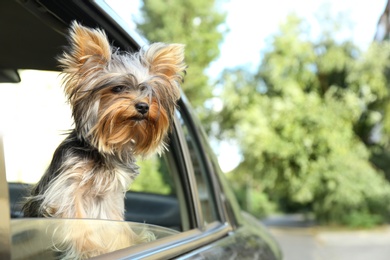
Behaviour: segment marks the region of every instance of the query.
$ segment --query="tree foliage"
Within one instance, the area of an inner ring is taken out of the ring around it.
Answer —
[[[363,53],[349,41],[335,41],[328,32],[319,40],[314,42],[307,36],[309,32],[303,21],[295,16],[290,16],[285,23],[281,25],[279,33],[275,34],[257,72],[253,75],[242,69],[226,71],[221,79],[221,84],[224,88],[221,98],[225,104],[220,116],[221,138],[237,138],[244,159],[235,172],[230,175],[240,189],[251,189],[265,193],[266,205],[263,210],[269,209],[270,202],[277,203],[282,210],[308,210],[313,212],[319,221],[355,225],[376,224],[385,220],[390,212],[390,208],[387,202],[390,197],[390,186],[382,172],[372,165],[370,145],[373,141],[372,129],[380,123],[386,128],[387,108],[389,101],[387,72],[390,65],[390,46],[386,43],[380,44],[374,43],[367,52]],[[386,140],[385,135],[378,135],[379,140]]]
[[[161,157],[156,155],[145,160],[139,160],[137,163],[140,168],[140,173],[130,187],[132,191],[145,192],[153,193],[169,195],[175,192],[173,190],[174,186],[169,175],[168,171],[165,166],[162,162]]]
[[[219,56],[219,44],[222,40],[224,31],[222,25],[225,19],[225,15],[217,10],[216,6],[216,1],[204,0],[193,0],[189,1],[171,0],[143,0],[143,5],[141,9],[143,19],[138,25],[138,27],[150,42],[160,41],[170,43],[182,43],[186,45],[186,51],[185,56],[188,66],[187,73],[184,84],[182,86],[184,91],[194,107],[197,108],[201,107],[206,100],[211,97],[212,90],[209,82],[208,76],[204,73],[208,65]]]

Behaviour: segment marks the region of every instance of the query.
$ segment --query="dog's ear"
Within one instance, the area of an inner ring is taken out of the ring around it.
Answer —
[[[94,57],[94,62],[97,62],[99,64],[104,64],[111,59],[111,48],[107,39],[105,32],[99,29],[93,29],[85,27],[81,25],[74,21],[71,26],[69,34],[69,41],[70,43],[69,50],[63,53],[63,55],[58,59],[65,72],[74,72],[75,69],[79,69],[90,57]]]
[[[180,80],[182,77],[181,73],[185,72],[186,66],[184,62],[184,44],[170,44],[158,43],[154,43],[144,52],[144,58],[147,62],[149,66],[150,71],[154,74],[165,75],[170,80]]]

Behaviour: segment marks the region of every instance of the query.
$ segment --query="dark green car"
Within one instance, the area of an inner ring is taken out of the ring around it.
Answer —
[[[66,44],[66,34],[70,23],[75,20],[89,27],[104,29],[113,45],[133,53],[145,44],[140,36],[126,25],[103,0],[1,0],[0,5],[0,214],[0,259],[58,259],[59,253],[52,244],[59,228],[65,228],[69,221],[77,222],[81,226],[86,223],[113,222],[106,220],[77,219],[23,218],[21,211],[21,202],[31,184],[38,180],[56,146],[64,136],[58,131],[70,129],[72,123],[69,109],[64,103],[56,58]],[[281,259],[281,251],[264,226],[255,218],[241,211],[211,149],[201,126],[192,113],[188,100],[182,95],[174,120],[174,125],[169,137],[169,151],[160,156],[152,157],[140,162],[141,173],[126,196],[126,222],[115,222],[116,225],[130,226],[133,230],[141,232],[146,228],[154,233],[157,239],[151,242],[136,245],[100,256],[95,259]]]

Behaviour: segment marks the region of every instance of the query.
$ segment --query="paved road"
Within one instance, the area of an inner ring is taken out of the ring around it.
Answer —
[[[390,260],[390,226],[383,227],[371,230],[356,230],[352,231],[328,230],[316,227],[313,223],[303,221],[287,222],[277,218],[265,221],[269,227],[271,232],[279,243],[282,249],[285,260]]]

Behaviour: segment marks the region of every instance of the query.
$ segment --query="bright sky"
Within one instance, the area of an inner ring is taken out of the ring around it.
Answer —
[[[278,30],[280,23],[283,22],[288,14],[294,13],[308,21],[314,38],[318,35],[320,31],[316,18],[320,12],[328,8],[333,17],[341,16],[351,23],[349,27],[345,30],[338,37],[350,39],[362,49],[366,48],[372,40],[375,34],[378,20],[385,8],[387,0],[296,0],[292,1],[286,0],[261,1],[249,0],[231,0],[222,6],[227,10],[227,25],[230,30],[221,46],[221,54],[219,59],[212,63],[208,71],[211,77],[216,77],[224,68],[240,66],[248,66],[253,69],[257,67],[260,61],[262,52],[266,46],[267,39]],[[238,155],[234,144],[222,143],[218,150],[220,151],[218,155],[222,170],[228,171],[234,168],[242,158]],[[109,2],[124,19],[131,23],[131,15],[128,10],[133,10],[132,13],[137,13],[137,8],[139,8],[139,1],[128,1],[132,6],[128,8],[123,6],[124,0],[105,0]]]

